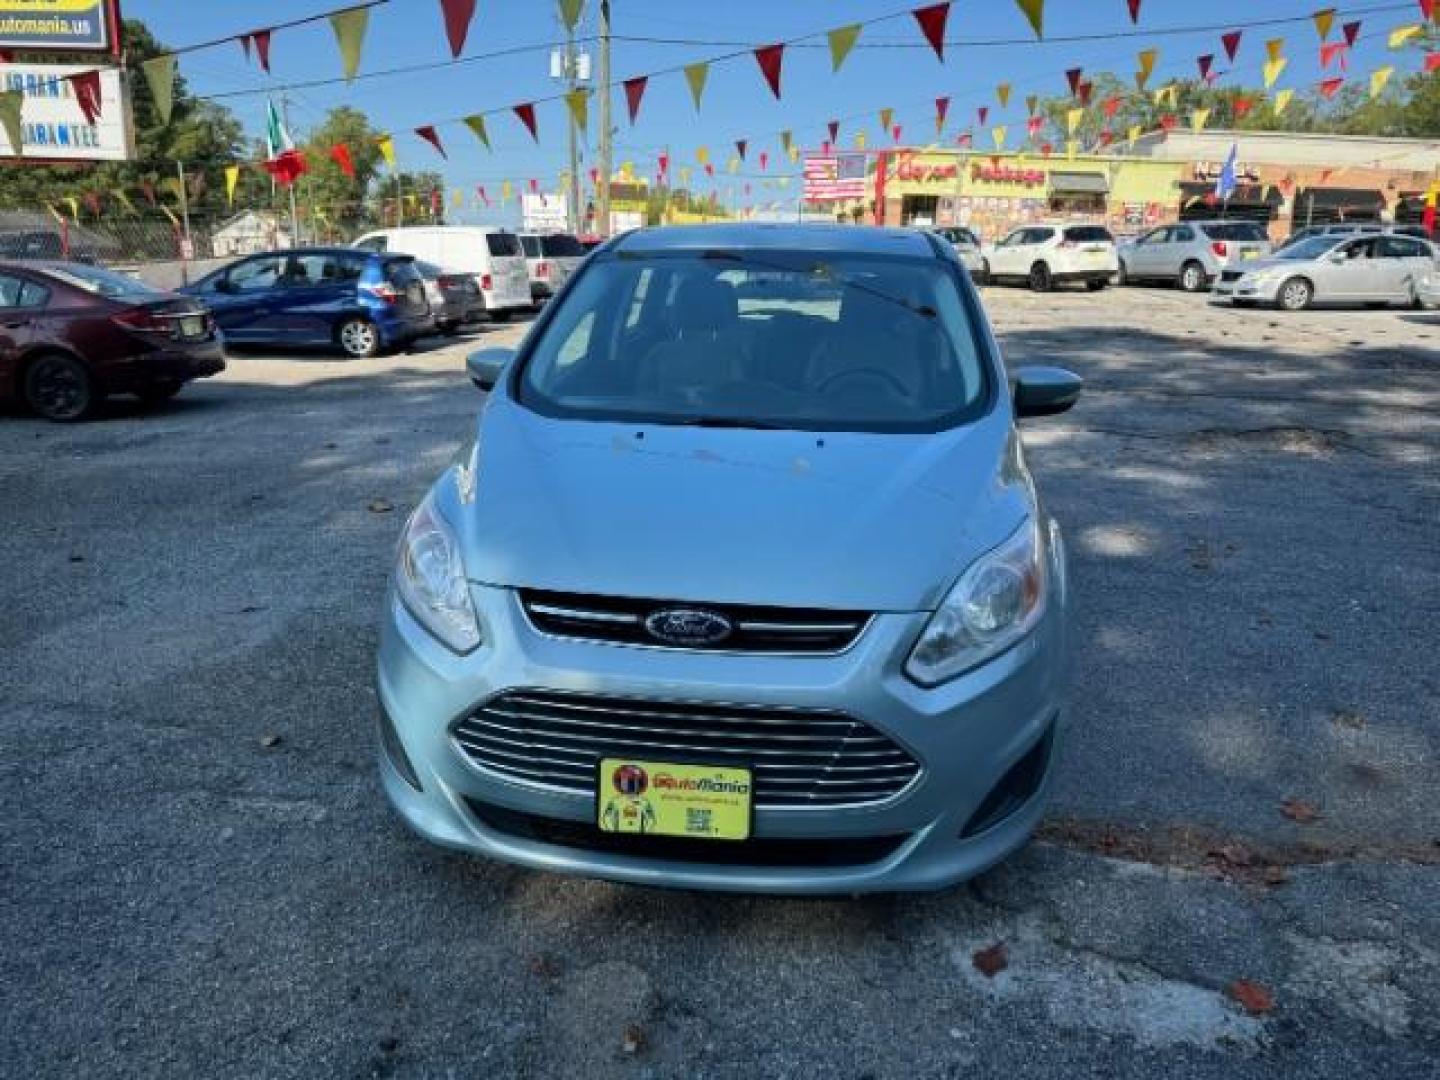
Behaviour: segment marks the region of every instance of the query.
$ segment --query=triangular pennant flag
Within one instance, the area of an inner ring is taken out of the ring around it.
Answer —
[[[828,32],[827,36],[832,62],[832,72],[838,72],[844,61],[857,42],[862,28],[861,24],[856,23],[834,29]]]
[[[1387,44],[1390,49],[1398,49],[1402,47],[1409,41],[1420,34],[1424,28],[1420,25],[1416,24],[1393,29],[1388,37]]]
[[[944,56],[944,38],[945,28],[951,4],[947,1],[915,9],[911,12],[927,42],[931,45],[939,59],[943,62]]]
[[[346,176],[353,180],[356,176],[356,172],[348,146],[343,143],[337,143],[331,147],[329,154]]]
[[[1327,39],[1334,21],[1335,9],[1327,8],[1315,12],[1311,17],[1321,41]]]
[[[1211,112],[1209,108],[1196,109],[1192,112],[1191,119],[1192,130],[1197,133],[1201,132],[1204,128]]]
[[[1141,7],[1141,0],[1127,0],[1129,12],[1133,24],[1138,24],[1138,20]]]
[[[1372,72],[1370,79],[1370,97],[1375,98],[1382,92],[1386,84],[1395,71],[1394,67],[1386,65]]]
[[[504,180],[501,186],[501,205],[503,206],[513,197],[513,183],[509,180]]]
[[[1072,95],[1077,94],[1079,87],[1083,71],[1082,67],[1070,68],[1065,72],[1065,76]]]
[[[1142,85],[1152,74],[1159,55],[1158,50],[1153,48],[1144,50],[1138,53],[1140,81]]]
[[[765,80],[777,100],[781,98],[781,79],[784,44],[778,43],[753,50],[753,54]]]
[[[741,163],[740,159],[736,155],[732,155],[727,162],[727,172],[733,175],[738,173]]]
[[[251,58],[251,34],[241,34],[238,38],[242,48],[247,64]]]
[[[1440,51],[1432,51],[1427,53],[1424,59],[1424,72],[1431,73],[1440,70]]]
[[[1355,20],[1342,24],[1342,32],[1346,45],[1353,48],[1358,39],[1362,24],[1360,20]]]
[[[512,110],[515,115],[531,134],[533,139],[538,143],[538,127],[534,103],[523,103],[512,106]]]
[[[582,135],[586,133],[588,125],[588,106],[589,90],[582,87],[565,93],[564,97],[572,122]]]
[[[879,120],[880,126],[884,132],[888,134],[893,124],[894,111],[893,108],[882,108],[879,112]]]
[[[1032,28],[1038,39],[1043,37],[1043,18],[1044,0],[1015,0]]]
[[[890,133],[893,141],[897,146],[900,142],[902,137],[902,126],[898,124],[892,126]]]
[[[271,73],[271,43],[272,31],[268,29],[254,31],[250,36],[255,48],[257,59],[263,71]]]
[[[980,126],[985,126],[988,120],[989,112],[988,106],[981,106],[977,108],[977,121]]]
[[[1066,121],[1068,133],[1073,136],[1084,116],[1085,110],[1082,108],[1072,108],[1066,112]]]
[[[746,159],[746,155],[748,146],[748,140],[743,139],[735,141],[735,144],[738,157],[742,162]]]
[[[853,141],[855,150],[865,150],[867,141],[864,131],[860,131],[855,134]]]
[[[1270,89],[1284,70],[1288,63],[1287,58],[1281,57],[1274,60],[1268,61],[1263,65],[1263,81],[1265,89]]]
[[[1433,21],[1435,17],[1435,0],[1418,0],[1424,18],[1428,21]]]
[[[1102,101],[1102,110],[1107,119],[1113,119],[1117,112],[1123,100],[1117,95],[1111,95]]]
[[[23,126],[21,118],[23,95],[20,90],[0,90],[0,126],[4,131],[9,142],[12,154],[23,156]]]
[[[1225,33],[1221,37],[1222,44],[1228,60],[1232,62],[1235,60],[1242,37],[1242,31],[1236,30]]]
[[[626,99],[629,118],[632,125],[636,122],[639,110],[648,82],[648,76],[639,76],[625,80],[623,84]]]
[[[569,31],[573,31],[578,24],[583,6],[583,0],[559,0],[559,7],[564,24]]]
[[[480,114],[474,114],[464,118],[462,122],[469,128],[476,137],[487,149],[491,149],[485,118]]]
[[[87,124],[94,125],[101,116],[100,72],[97,68],[68,76],[75,99],[85,118]]]
[[[697,112],[699,111],[702,97],[708,76],[709,62],[701,62],[685,66],[683,70]]]
[[[436,129],[434,125],[423,125],[414,129],[415,134],[432,145],[439,154],[448,160],[448,156]]]
[[[762,171],[765,171],[768,167],[769,156],[767,151],[760,151],[758,155],[759,166]]]
[[[242,169],[237,165],[226,166],[224,171],[225,177],[227,202],[232,208],[234,204],[234,197]]]
[[[387,165],[393,170],[396,166],[396,156],[394,150],[393,138],[388,135],[381,135],[376,138],[376,145]]]
[[[1136,142],[1140,137],[1142,133],[1142,126],[1137,124],[1129,127],[1127,133],[1127,142],[1132,143]]]
[[[166,206],[162,204],[159,208],[170,222],[173,228],[178,230],[181,224],[172,211]]]
[[[1282,114],[1292,99],[1294,91],[1288,88],[1277,91],[1272,104],[1272,108],[1274,115],[1278,116]]]
[[[447,37],[453,58],[458,58],[462,53],[468,32],[475,12],[477,0],[440,0],[440,4]]]
[[[1344,81],[1344,77],[1333,77],[1322,81],[1318,85],[1318,90],[1321,96],[1328,100],[1332,99],[1340,88]]]
[[[478,185],[476,189],[477,194],[484,206],[488,207],[491,203],[491,201],[484,185]]]
[[[1007,127],[1002,125],[992,129],[992,137],[996,150],[1004,149],[1008,131]]]
[[[1025,101],[1028,115],[1034,115],[1039,102],[1039,95],[1031,94],[1026,97]]]
[[[1011,93],[1011,85],[1008,83],[1001,83],[996,88],[996,95],[999,106],[1003,109],[1007,108]]]
[[[1266,41],[1265,46],[1268,59],[1273,62],[1281,58],[1284,45],[1284,38],[1274,38]]]
[[[159,56],[143,62],[141,66],[147,80],[153,102],[162,124],[169,124],[173,106],[173,94],[177,60],[173,53]]]
[[[78,223],[79,207],[79,202],[77,198],[73,196],[68,196],[63,199],[71,208],[72,215],[72,220]]]
[[[1082,106],[1088,106],[1090,102],[1093,91],[1093,82],[1089,80],[1082,80],[1079,85],[1076,94],[1078,100]]]
[[[352,81],[358,72],[369,15],[369,7],[363,7],[344,10],[331,15],[330,20],[342,58],[342,66],[347,83]]]
[[[830,143],[837,142],[840,124],[838,120],[832,120],[827,123],[827,127]]]
[[[1033,140],[1037,138],[1045,123],[1045,118],[1042,116],[1032,116],[1027,119],[1027,134],[1029,139]]]
[[[695,154],[697,162],[702,165],[709,163],[709,154],[708,147],[701,146],[696,149]]]
[[[1254,104],[1254,99],[1247,97],[1235,97],[1232,102],[1232,115],[1236,121],[1243,119],[1251,110]]]
[[[936,133],[938,138],[943,130],[951,98],[947,97],[937,97],[935,100],[936,112],[935,119]]]
[[[1214,58],[1213,54],[1205,54],[1197,57],[1197,63],[1201,79],[1207,79],[1210,73]]]

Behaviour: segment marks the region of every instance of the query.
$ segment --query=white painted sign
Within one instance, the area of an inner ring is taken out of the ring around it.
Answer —
[[[93,65],[19,64],[0,65],[0,90],[19,90],[23,97],[21,114],[24,157],[45,160],[89,161],[94,160],[126,160],[133,156],[132,119],[120,71],[114,68],[101,69],[100,81],[101,111],[95,124],[88,123],[67,76],[94,69]],[[17,152],[0,126],[0,156],[14,157]]]
[[[527,232],[564,232],[568,227],[567,200],[564,195],[543,193],[524,193],[521,202],[523,230]]]

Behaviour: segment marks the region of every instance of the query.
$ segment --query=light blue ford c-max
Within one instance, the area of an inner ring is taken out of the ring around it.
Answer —
[[[406,524],[388,597],[378,664],[382,784],[399,814],[421,835],[444,845],[533,867],[644,884],[784,893],[852,893],[942,887],[978,873],[1023,843],[1038,821],[1054,763],[1068,666],[1066,563],[1059,530],[1040,502],[1016,434],[1016,418],[1062,412],[1079,397],[1080,379],[1055,367],[1005,371],[976,293],[949,245],[923,232],[823,226],[731,225],[640,230],[614,240],[589,257],[514,353],[486,349],[469,357],[470,376],[488,393],[471,447],[440,477]]]

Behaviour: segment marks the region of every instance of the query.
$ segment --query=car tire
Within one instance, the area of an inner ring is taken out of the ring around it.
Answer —
[[[1105,279],[1089,279],[1085,282],[1085,286],[1088,291],[1097,292],[1105,289],[1109,282]]]
[[[457,322],[448,322],[438,325],[439,332],[442,336],[449,337],[454,337],[460,332],[460,324]]]
[[[1313,287],[1307,279],[1300,277],[1294,277],[1283,282],[1276,294],[1276,304],[1280,309],[1293,312],[1305,310],[1310,304],[1313,297]]]
[[[138,389],[134,395],[146,406],[155,406],[165,403],[177,396],[185,384],[181,382],[149,383]]]
[[[24,401],[35,414],[54,422],[76,422],[91,416],[98,405],[101,395],[90,372],[83,363],[74,357],[63,353],[47,353],[34,358],[26,368],[22,384]]]
[[[378,329],[368,320],[361,318],[355,318],[344,321],[336,330],[336,341],[344,353],[351,359],[365,359],[377,356],[381,348],[381,339]]]
[[[1031,290],[1037,292],[1047,292],[1051,290],[1053,283],[1048,265],[1043,262],[1037,262],[1031,267],[1028,277],[1028,283]]]
[[[1181,290],[1192,293],[1202,291],[1207,283],[1204,268],[1199,262],[1189,261],[1182,265],[1176,282]]]
[[[490,313],[489,317],[492,322],[499,323],[506,323],[510,321],[513,312],[507,310],[498,310]]]
[[[987,285],[990,284],[992,279],[988,260],[982,260],[977,274],[975,277],[975,283]]]

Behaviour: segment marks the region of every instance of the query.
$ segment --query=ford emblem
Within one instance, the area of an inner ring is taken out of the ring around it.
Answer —
[[[659,641],[678,646],[708,646],[717,644],[728,638],[733,630],[733,625],[728,619],[717,613],[702,610],[673,608],[658,610],[647,617],[644,624],[648,633]]]

